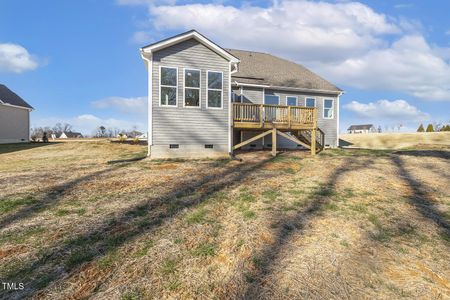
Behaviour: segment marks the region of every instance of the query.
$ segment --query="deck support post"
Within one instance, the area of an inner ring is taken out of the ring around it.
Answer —
[[[277,130],[275,127],[272,131],[272,151],[271,155],[275,157],[277,153]]]
[[[316,155],[316,128],[313,128],[311,131],[311,155]]]

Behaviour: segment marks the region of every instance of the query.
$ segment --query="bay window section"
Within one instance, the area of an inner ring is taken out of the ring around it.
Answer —
[[[334,100],[330,99],[324,99],[323,112],[323,118],[328,119],[332,119],[334,116],[333,109],[334,111]]]
[[[177,68],[161,67],[160,72],[160,106],[177,106]]]
[[[218,72],[208,71],[207,74],[207,107],[210,108],[222,108],[223,106],[223,76],[222,72]]]
[[[185,83],[184,92],[184,107],[200,107],[200,70],[189,69],[185,69],[184,74],[184,85]]]

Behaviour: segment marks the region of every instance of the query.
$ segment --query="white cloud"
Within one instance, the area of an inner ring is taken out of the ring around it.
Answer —
[[[348,59],[340,63],[334,64],[327,64],[321,63],[315,65],[321,74],[326,74],[329,79],[348,84],[363,89],[393,90],[402,91],[421,99],[426,100],[445,100],[450,101],[450,66],[435,50],[430,47],[422,36],[416,35],[405,36],[395,42],[389,47],[370,51],[364,55],[357,57]]]
[[[79,131],[85,134],[89,135],[94,133],[98,127],[102,125],[108,128],[114,128],[124,130],[129,130],[136,126],[139,131],[145,132],[147,128],[145,121],[133,121],[121,119],[109,118],[101,118],[97,116],[90,114],[83,114],[78,116],[66,118],[62,118],[54,117],[44,118],[33,121],[33,127],[48,126],[52,126],[58,123],[67,123],[72,125],[74,131]]]
[[[388,120],[404,122],[411,121],[421,121],[429,119],[430,115],[421,111],[404,100],[396,100],[392,101],[386,100],[379,100],[375,102],[364,103],[353,101],[343,106],[345,109],[354,113],[359,117],[366,119]]]
[[[430,45],[420,33],[422,26],[418,22],[400,17],[394,18],[377,12],[365,4],[354,2],[316,2],[303,0],[297,1],[280,0],[268,7],[262,7],[246,4],[239,8],[230,5],[216,4],[160,5],[153,2],[148,7],[154,35],[167,30],[186,30],[194,28],[225,47],[268,52],[302,63],[331,81],[340,85],[356,87],[362,89],[399,91],[426,100],[450,100],[450,65],[448,59],[449,49]]]
[[[142,97],[127,98],[123,97],[110,97],[98,100],[91,102],[91,104],[94,108],[101,109],[113,109],[124,113],[143,114],[147,114],[147,102],[148,98],[144,96]]]
[[[37,68],[39,64],[36,58],[32,55],[23,47],[19,45],[10,43],[0,44],[0,72],[6,72],[21,73],[26,71],[33,70]]]
[[[334,3],[302,1],[282,1],[267,8],[252,6],[244,6],[240,8],[215,4],[198,4],[163,6],[151,6],[149,9],[155,29],[177,29],[186,30],[194,28],[211,37],[221,44],[232,47],[279,53],[293,57],[300,58],[304,61],[313,61],[317,60],[330,62],[343,60],[349,56],[358,55],[384,43],[377,35],[399,33],[400,29],[396,25],[389,21],[385,15],[376,13],[368,6],[358,3]]]

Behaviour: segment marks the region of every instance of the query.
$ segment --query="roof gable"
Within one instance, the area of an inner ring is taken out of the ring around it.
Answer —
[[[9,89],[9,88],[2,84],[0,84],[0,104],[2,104],[14,106],[21,107],[29,109],[33,109],[33,107],[28,104],[28,103],[15,93]]]
[[[196,31],[195,30],[191,30],[186,32],[160,41],[143,47],[141,48],[141,52],[150,54],[163,49],[190,39],[194,39],[196,40],[221,56],[231,62],[238,63],[239,59],[229,52],[219,46]]]
[[[232,75],[233,79],[239,83],[259,85],[265,85],[269,87],[279,87],[300,89],[322,91],[327,91],[337,93],[343,92],[342,90],[316,74],[299,64],[265,53],[231,49],[227,50],[240,59],[239,70]]]

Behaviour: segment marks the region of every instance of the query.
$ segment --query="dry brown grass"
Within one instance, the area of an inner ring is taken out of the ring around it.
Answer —
[[[341,146],[346,146],[350,147],[374,149],[399,149],[409,147],[415,147],[419,145],[439,145],[450,146],[450,132],[433,132],[429,133],[381,133],[359,134],[344,134],[340,135],[341,143],[340,141]]]
[[[240,154],[244,161],[153,161],[145,160],[108,164],[112,160],[131,159],[145,154],[143,146],[85,142],[53,144],[36,148],[0,146],[0,277],[3,282],[24,282],[25,290],[12,292],[0,291],[1,297],[16,299],[27,296],[42,299],[80,299],[89,297],[101,299],[252,299],[335,298],[450,298],[450,183],[448,174],[450,153],[448,148],[390,151],[327,150],[313,158],[305,152],[288,152],[273,159],[265,152]]]

